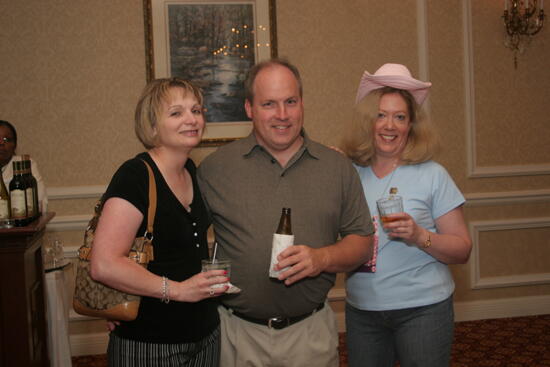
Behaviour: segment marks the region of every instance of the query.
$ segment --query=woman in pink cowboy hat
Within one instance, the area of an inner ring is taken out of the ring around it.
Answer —
[[[427,96],[431,83],[415,79],[403,64],[385,64],[373,74],[364,73],[358,87],[354,125],[344,143],[344,151],[353,161],[361,178],[366,197],[377,227],[373,260],[349,275],[346,284],[347,293],[346,316],[347,338],[350,366],[393,367],[398,360],[401,366],[441,367],[449,365],[454,323],[452,298],[454,283],[447,265],[464,263],[468,260],[471,249],[471,241],[461,208],[465,199],[446,170],[432,159],[437,145],[433,130],[421,112],[421,106]],[[388,196],[390,189],[403,199],[403,211],[389,215],[393,221],[382,224],[377,209],[376,200]]]

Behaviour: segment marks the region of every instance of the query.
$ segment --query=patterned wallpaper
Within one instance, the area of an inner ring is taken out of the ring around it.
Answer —
[[[431,100],[431,115],[443,139],[444,149],[439,158],[466,194],[488,196],[495,192],[526,192],[527,196],[550,189],[550,173],[473,178],[468,173],[469,144],[474,136],[475,166],[504,166],[549,165],[550,125],[547,110],[550,86],[550,32],[548,24],[519,59],[518,70],[514,69],[512,52],[503,47],[502,2],[491,1],[365,0],[277,0],[279,54],[292,60],[302,71],[305,91],[306,129],[313,138],[328,144],[338,144],[348,121],[359,78],[364,70],[373,72],[384,62],[406,63],[415,76],[425,66],[433,85]],[[142,0],[50,0],[0,1],[0,118],[10,120],[17,126],[20,137],[19,153],[28,153],[37,161],[47,186],[58,191],[106,184],[120,163],[143,149],[133,134],[133,108],[145,80],[144,41]],[[548,266],[538,262],[541,256],[550,256],[549,243],[540,241],[546,230],[525,227],[512,237],[496,232],[483,234],[479,246],[494,252],[496,261],[511,262],[521,253],[523,261],[540,271],[550,273]],[[466,216],[471,221],[493,220],[500,221],[550,217],[548,195],[540,195],[544,203],[500,204],[466,207]],[[458,301],[548,294],[549,284],[474,291],[470,290],[471,264],[454,267]],[[49,201],[62,222],[91,213],[91,199],[77,197]],[[479,260],[485,275],[502,275],[502,265],[487,260],[487,251],[481,251]],[[427,64],[421,65],[418,26],[426,24]],[[202,148],[192,154],[199,161],[214,148]],[[472,44],[465,48],[464,33],[470,28]],[[468,122],[473,113],[476,128],[468,136]],[[476,98],[468,110],[469,85]],[[419,14],[419,5],[425,5],[426,14]],[[506,247],[506,238],[513,238],[515,243]],[[70,230],[67,241],[78,237]],[[536,243],[536,251],[531,252],[528,244]],[[471,18],[464,17],[464,9],[471,11]],[[471,70],[466,67],[465,60],[472,60]],[[529,265],[520,269],[528,272]]]
[[[105,184],[121,161],[140,149],[133,132],[133,108],[138,95],[145,82],[144,39],[141,0],[95,1],[35,1],[3,1],[0,13],[2,28],[0,86],[2,93],[0,104],[1,117],[15,123],[20,137],[18,152],[28,152],[38,163],[48,187]]]

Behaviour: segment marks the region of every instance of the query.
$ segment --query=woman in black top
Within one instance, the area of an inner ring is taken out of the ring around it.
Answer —
[[[106,192],[104,208],[96,230],[91,265],[92,276],[107,285],[142,297],[137,320],[117,323],[109,338],[108,357],[110,366],[217,366],[219,362],[219,319],[214,298],[224,293],[228,286],[212,288],[214,284],[228,281],[223,270],[215,270],[201,273],[201,260],[208,257],[206,232],[210,222],[195,178],[195,165],[189,157],[190,151],[199,144],[205,126],[202,95],[199,89],[179,78],[154,80],[146,86],[136,108],[135,119],[136,134],[147,150],[126,162],[117,170]],[[152,167],[157,188],[157,205],[154,226],[154,258],[145,269],[128,259],[127,255],[135,237],[142,235],[146,230],[148,201],[148,174],[143,159]]]

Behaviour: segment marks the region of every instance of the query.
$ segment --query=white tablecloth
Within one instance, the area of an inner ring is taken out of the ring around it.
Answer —
[[[45,273],[46,285],[47,313],[48,335],[48,346],[50,358],[50,367],[68,367],[72,366],[70,344],[68,326],[69,328],[69,293],[67,288],[66,275],[66,269],[72,265],[68,265],[61,268]]]

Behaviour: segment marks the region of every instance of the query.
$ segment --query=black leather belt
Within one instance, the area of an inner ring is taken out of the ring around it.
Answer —
[[[291,317],[286,318],[280,316],[267,319],[261,319],[250,317],[233,310],[223,304],[224,307],[232,312],[232,314],[246,321],[266,326],[269,328],[278,329],[276,330],[282,329],[303,320],[312,315],[316,312],[324,308],[324,303],[322,303],[312,311],[308,313],[302,315]]]

